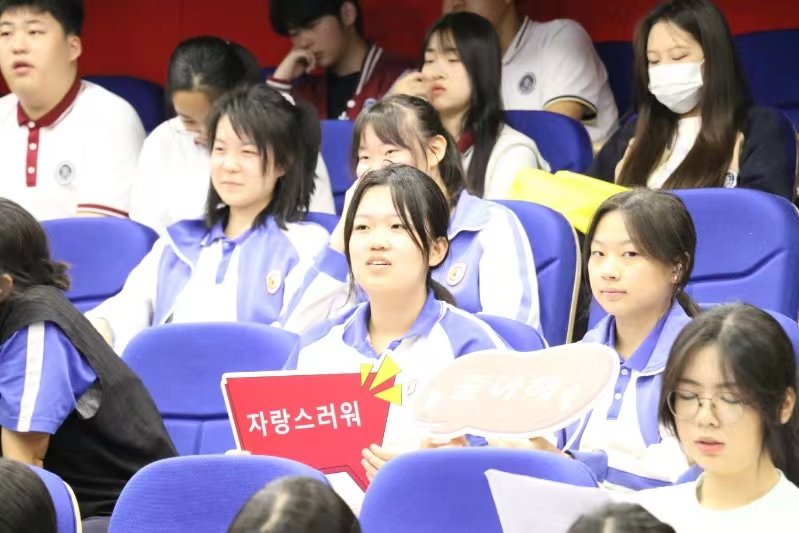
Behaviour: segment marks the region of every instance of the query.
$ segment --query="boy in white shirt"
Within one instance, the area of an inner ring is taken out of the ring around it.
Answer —
[[[12,93],[0,99],[0,195],[18,202],[40,220],[84,215],[107,216],[127,216],[129,190],[144,132],[141,122],[133,108],[122,99],[96,85],[80,80],[77,75],[77,62],[82,52],[81,33],[83,18],[83,0],[2,0],[0,4],[0,69]]]

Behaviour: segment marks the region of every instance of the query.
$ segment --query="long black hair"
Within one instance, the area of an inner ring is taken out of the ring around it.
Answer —
[[[415,167],[404,165],[391,165],[371,171],[361,178],[355,190],[346,214],[344,232],[345,255],[350,266],[350,279],[354,280],[351,266],[350,247],[349,243],[354,227],[354,221],[358,207],[365,193],[372,188],[385,185],[390,189],[394,207],[410,237],[421,252],[425,260],[428,260],[433,243],[442,238],[446,240],[449,223],[449,208],[446,198],[433,179]],[[426,283],[437,299],[455,305],[454,297],[440,284],[432,279],[432,266],[428,271]]]
[[[54,506],[47,488],[42,480],[26,465],[0,457],[0,532],[15,533],[56,533],[57,529]]]
[[[286,223],[301,220],[307,211],[315,185],[314,179],[321,138],[319,121],[314,110],[304,102],[291,103],[278,92],[262,83],[240,86],[227,93],[217,101],[209,118],[207,130],[213,147],[218,124],[222,117],[227,117],[237,135],[250,140],[258,148],[263,173],[269,168],[269,153],[274,159],[274,165],[285,169],[285,174],[277,180],[272,201],[255,219],[254,225],[262,225],[270,214],[274,217],[279,227],[284,228]],[[209,188],[205,219],[210,228],[221,220],[226,224],[229,207],[218,208],[222,201],[212,182]]]
[[[679,437],[675,418],[668,406],[667,397],[677,386],[692,358],[704,347],[715,346],[721,358],[722,372],[731,381],[747,406],[757,412],[763,426],[763,449],[767,451],[774,465],[781,470],[792,483],[799,485],[799,403],[795,404],[793,412],[785,425],[780,421],[780,413],[788,390],[797,391],[797,365],[793,347],[787,335],[779,323],[767,313],[749,304],[737,303],[717,306],[699,315],[682,330],[673,344],[663,376],[659,410],[659,421]]]
[[[658,101],[649,91],[647,45],[651,27],[660,22],[668,22],[688,33],[699,43],[704,53],[703,76],[703,95],[701,101],[701,129],[693,146],[682,162],[662,186],[667,189],[711,187],[721,187],[731,162],[738,132],[742,130],[752,100],[740,62],[735,50],[730,30],[722,13],[708,0],[672,0],[659,5],[638,25],[633,42],[635,60],[633,101],[637,116],[634,142],[617,181],[623,185],[646,185],[648,178],[663,158],[663,154],[674,138],[680,117]]]
[[[473,136],[473,151],[466,177],[470,189],[477,195],[482,197],[485,190],[485,176],[490,157],[505,120],[500,90],[501,84],[502,56],[498,35],[489,21],[479,15],[468,12],[453,12],[442,17],[428,30],[422,50],[422,62],[423,64],[425,51],[429,49],[432,36],[437,35],[442,46],[456,51],[467,73],[471,88],[471,96],[468,110],[465,115],[461,129],[462,134],[468,132]]]

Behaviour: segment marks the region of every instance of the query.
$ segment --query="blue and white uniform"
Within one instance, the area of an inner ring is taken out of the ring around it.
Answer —
[[[513,319],[540,328],[538,291],[535,266],[530,244],[516,215],[504,206],[475,197],[464,191],[460,195],[451,219],[448,231],[449,251],[444,262],[432,270],[432,277],[451,292],[458,307],[473,313],[479,312]],[[293,331],[301,331],[318,321],[335,315],[348,305],[349,289],[348,277],[349,269],[344,255],[328,247],[320,257],[305,283],[305,292],[292,304],[288,326]]]
[[[662,317],[637,350],[625,361],[621,357],[618,376],[613,387],[584,419],[565,430],[565,448],[577,459],[585,463],[594,473],[599,481],[609,486],[638,490],[672,484],[688,467],[688,463],[677,438],[658,424],[658,410],[663,374],[672,345],[678,334],[690,319],[676,300],[666,315]],[[613,316],[607,316],[584,336],[583,342],[600,343],[615,349],[615,320]]]
[[[19,330],[0,346],[0,426],[16,432],[39,432],[54,435],[65,420],[77,408],[78,400],[98,378],[93,369],[74,347],[58,326],[49,322],[41,322]]]
[[[289,359],[284,368],[309,373],[358,373],[362,364],[367,363],[375,366],[382,357],[389,355],[401,370],[396,382],[403,385],[403,406],[391,405],[383,445],[399,448],[413,448],[418,446],[424,435],[414,426],[408,404],[420,383],[432,376],[460,356],[483,350],[508,348],[504,342],[489,326],[474,316],[437,299],[429,291],[427,299],[415,322],[404,336],[391,342],[380,355],[372,348],[368,336],[370,309],[369,302],[361,303],[343,314],[311,329],[301,338],[301,350]]]
[[[302,286],[302,282],[316,257],[329,241],[328,231],[316,224],[307,222],[286,224],[286,230],[279,228],[274,218],[269,215],[264,223],[234,239],[226,238],[220,223],[208,230],[201,220],[182,221],[169,227],[165,235],[157,241],[152,250],[130,274],[122,291],[87,314],[90,319],[105,318],[113,332],[115,349],[120,355],[133,336],[151,325],[169,322],[244,321],[280,326],[284,321],[287,305]]]

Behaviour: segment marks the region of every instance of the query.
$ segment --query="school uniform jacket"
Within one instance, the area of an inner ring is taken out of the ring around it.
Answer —
[[[412,68],[409,63],[388,54],[380,47],[372,44],[365,57],[356,91],[348,102],[346,111],[338,118],[353,120],[357,117],[361,110],[369,107],[386,94],[400,75]],[[277,90],[301,97],[314,105],[322,119],[328,118],[327,101],[327,77],[325,73],[319,75],[313,75],[301,77],[293,84],[289,81],[270,77],[267,84]]]
[[[215,282],[209,283],[207,300],[202,298],[203,289],[187,307],[211,306],[207,313],[188,310],[190,314],[199,318],[185,321],[238,321],[280,324],[288,302],[301,287],[301,283],[317,255],[328,243],[329,235],[321,226],[309,222],[290,223],[282,230],[273,217],[268,216],[263,224],[234,240],[227,239],[219,223],[209,231],[202,220],[182,221],[169,227],[165,235],[157,241],[152,250],[130,274],[121,292],[88,313],[88,317],[107,319],[114,335],[114,347],[120,355],[130,339],[146,327],[173,321],[182,321],[176,311],[202,257],[213,246],[221,247]]]
[[[615,384],[584,419],[564,430],[562,437],[566,450],[589,467],[600,482],[636,490],[657,487],[673,483],[689,466],[677,439],[658,424],[658,411],[663,373],[673,342],[690,319],[679,304],[675,302],[638,349],[626,362],[620,358],[619,372]],[[615,349],[615,318],[607,316],[584,336],[583,342],[600,343]]]
[[[458,307],[472,313],[482,312],[488,314],[507,317],[540,328],[537,278],[530,244],[516,215],[504,206],[475,197],[464,191],[460,195],[451,219],[448,231],[449,249],[446,259],[432,271],[432,277],[452,294]],[[302,331],[314,323],[342,312],[346,307],[364,299],[362,294],[350,297],[347,262],[343,254],[327,247],[318,258],[303,284],[305,290],[291,303],[286,328],[295,331]]]

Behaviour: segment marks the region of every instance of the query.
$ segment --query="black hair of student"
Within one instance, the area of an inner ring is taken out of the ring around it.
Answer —
[[[341,23],[341,7],[346,3],[352,4],[356,11],[355,30],[360,37],[364,35],[363,13],[359,0],[269,0],[269,13],[270,21],[273,31],[282,36],[287,37],[292,30],[300,29],[310,25],[314,21],[324,16],[335,16]]]
[[[449,204],[455,206],[460,193],[466,188],[465,176],[455,141],[444,127],[439,112],[423,99],[415,96],[398,94],[380,100],[360,113],[355,121],[351,146],[351,166],[353,170],[357,167],[360,144],[367,126],[371,126],[375,134],[382,142],[407,149],[413,154],[426,154],[429,143],[437,136],[442,136],[446,142],[446,149],[443,157],[438,163],[438,170],[446,188]]]
[[[758,414],[763,428],[763,448],[769,455],[775,466],[781,470],[792,483],[799,484],[799,404],[795,404],[793,413],[785,425],[780,422],[780,413],[788,388],[797,391],[797,366],[793,345],[779,322],[767,313],[749,304],[737,303],[716,306],[700,314],[682,330],[673,344],[663,376],[659,409],[659,421],[679,438],[675,419],[667,404],[668,394],[677,388],[687,366],[698,351],[713,345],[721,356],[722,372],[735,387],[745,404]]]
[[[651,260],[674,267],[677,280],[674,286],[674,296],[688,316],[693,317],[700,312],[699,307],[684,290],[693,269],[697,239],[694,224],[688,211],[681,199],[671,193],[639,187],[613,195],[602,203],[595,213],[585,235],[582,260],[584,270],[583,275],[588,292],[586,301],[590,301],[591,293],[589,271],[589,263],[591,255],[591,246],[599,223],[606,214],[616,211],[621,211],[628,234],[638,252]]]
[[[635,137],[630,153],[619,175],[618,183],[629,186],[644,185],[660,161],[675,135],[680,117],[658,101],[649,91],[647,45],[651,27],[660,22],[667,22],[690,34],[701,46],[704,55],[703,74],[703,95],[701,99],[701,129],[692,148],[664,185],[665,189],[716,187],[722,186],[731,162],[738,132],[742,130],[751,102],[748,86],[734,45],[729,27],[722,13],[708,0],[672,0],[659,5],[638,25],[634,38],[634,71],[633,106],[637,114]]]
[[[475,194],[482,197],[485,190],[485,177],[490,157],[505,119],[500,90],[501,83],[502,57],[498,35],[490,22],[481,16],[470,12],[453,12],[442,17],[428,30],[421,53],[421,64],[424,64],[425,51],[430,47],[431,39],[437,34],[443,49],[455,49],[467,73],[471,89],[471,95],[468,110],[464,117],[461,132],[471,132],[473,141],[473,152],[466,178],[470,188]]]
[[[673,527],[660,521],[642,506],[638,504],[626,503],[614,503],[603,507],[596,511],[583,515],[570,527],[567,533],[638,533],[642,532],[655,533],[676,533]]]
[[[390,165],[369,172],[359,180],[345,215],[344,235],[345,255],[350,266],[350,281],[354,285],[354,277],[352,273],[349,242],[354,229],[354,222],[358,207],[363,197],[369,189],[380,186],[386,186],[390,189],[394,207],[409,235],[427,262],[434,242],[442,238],[446,240],[449,223],[449,208],[445,196],[434,180],[417,168],[407,165]],[[455,305],[455,299],[449,291],[432,279],[432,266],[428,271],[426,286],[432,290],[436,299]],[[442,263],[447,258],[445,253]]]
[[[29,9],[35,12],[48,13],[60,24],[66,35],[81,36],[84,19],[84,9],[83,0],[0,0],[0,15],[9,10],[20,9]]]
[[[329,485],[313,478],[297,477],[284,477],[269,483],[249,499],[240,510],[229,528],[227,533],[360,533],[361,529],[357,518],[350,508]]]
[[[15,293],[39,285],[52,286],[64,291],[69,289],[70,283],[66,264],[51,260],[47,237],[40,223],[26,210],[11,200],[0,197],[0,259],[0,274],[9,274],[13,280]]]
[[[168,108],[172,110],[172,98],[177,91],[203,91],[211,102],[237,85],[244,83],[258,83],[261,79],[260,67],[257,59],[249,50],[238,44],[213,36],[199,36],[182,41],[174,50],[170,59],[165,92]]]
[[[0,457],[0,533],[56,533],[57,529],[54,506],[48,490],[43,481],[26,465]]]
[[[215,138],[218,124],[223,117],[227,117],[237,135],[250,140],[258,149],[264,174],[271,164],[285,169],[285,174],[277,179],[271,203],[254,219],[253,227],[264,224],[268,215],[273,215],[279,227],[284,228],[287,222],[295,222],[303,219],[308,210],[311,196],[315,186],[314,179],[321,139],[319,120],[314,109],[302,101],[292,104],[277,91],[261,83],[236,87],[218,99],[208,120],[207,128],[212,151],[216,142]],[[218,207],[223,203],[212,182],[209,188],[205,218],[207,226],[211,227],[221,220],[225,225],[229,211],[228,206]]]

